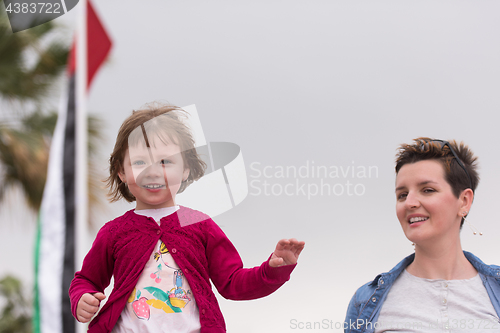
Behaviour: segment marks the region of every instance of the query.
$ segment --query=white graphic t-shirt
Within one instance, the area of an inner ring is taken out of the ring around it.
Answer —
[[[159,240],[137,283],[126,304],[117,323],[111,333],[145,332],[156,333],[160,332],[191,333],[200,332],[199,311],[187,280],[169,252],[165,244]],[[138,214],[153,217],[158,223],[162,217],[172,214],[178,210],[179,206],[165,208],[135,211]]]

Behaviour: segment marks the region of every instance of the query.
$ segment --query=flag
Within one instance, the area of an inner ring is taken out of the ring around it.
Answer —
[[[35,249],[35,296],[34,333],[74,333],[76,329],[76,323],[71,313],[71,309],[68,290],[75,271],[75,234],[76,226],[75,222],[77,205],[75,201],[76,196],[75,159],[77,150],[76,127],[77,94],[76,89],[77,62],[76,57],[76,43],[73,44],[68,61],[68,89],[63,97],[59,110],[59,114],[51,145],[47,178],[41,208],[38,219],[38,228]],[[87,57],[87,91],[98,69],[105,59],[111,49],[111,42],[89,0],[86,1]],[[81,1],[80,5],[85,5],[85,1]]]

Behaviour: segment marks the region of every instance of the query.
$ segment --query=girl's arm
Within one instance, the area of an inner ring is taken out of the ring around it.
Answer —
[[[272,267],[277,267],[287,265],[292,265],[296,264],[299,256],[305,245],[305,242],[301,241],[300,242],[293,238],[291,239],[283,239],[279,241],[269,261],[269,265]]]
[[[100,302],[106,298],[105,294],[101,293],[96,293],[94,294],[84,293],[78,302],[76,313],[76,319],[83,323],[89,322],[98,310],[100,305]]]
[[[84,294],[104,293],[104,289],[108,286],[113,273],[114,263],[112,247],[111,234],[107,223],[98,233],[90,250],[84,259],[81,270],[75,273],[75,276],[70,286],[69,291],[73,316],[79,320],[78,311],[80,300]],[[91,295],[89,296],[96,297]]]
[[[209,266],[209,274],[211,279],[221,295],[227,299],[240,300],[247,300],[254,299],[266,296],[275,291],[288,280],[296,264],[296,260],[301,250],[295,249],[297,243],[293,246],[294,252],[286,248],[289,241],[279,241],[277,248],[277,254],[273,254],[262,265],[252,268],[243,268],[243,263],[237,251],[233,245],[222,231],[211,219],[205,222],[207,238],[206,253]],[[269,260],[273,260],[273,265],[277,265],[286,264],[279,267],[271,267]],[[295,263],[287,265],[286,261]]]

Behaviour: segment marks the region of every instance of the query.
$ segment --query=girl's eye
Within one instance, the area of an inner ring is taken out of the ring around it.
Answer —
[[[141,160],[136,160],[138,161],[135,161],[131,164],[134,165],[144,165],[145,163],[145,162]]]
[[[170,160],[164,159],[160,161],[160,164],[165,164],[163,165],[168,164],[172,163],[171,162]]]

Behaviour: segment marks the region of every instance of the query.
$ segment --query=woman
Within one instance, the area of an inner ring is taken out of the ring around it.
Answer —
[[[471,207],[479,178],[476,169],[476,158],[467,146],[445,141],[426,138],[417,138],[412,145],[402,145],[396,159],[396,213],[406,237],[415,245],[415,253],[405,258],[389,272],[380,274],[372,281],[359,288],[350,302],[344,326],[346,332],[500,332],[500,266],[487,265],[472,254],[461,250],[460,230]]]

